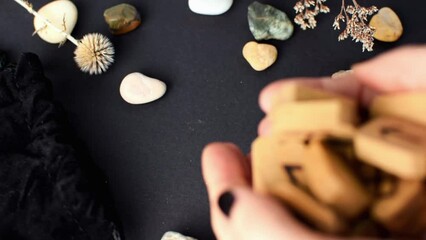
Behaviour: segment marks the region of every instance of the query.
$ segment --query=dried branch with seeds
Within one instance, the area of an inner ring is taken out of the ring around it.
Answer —
[[[368,23],[368,17],[378,11],[377,6],[364,7],[360,6],[356,0],[352,0],[352,5],[346,5],[345,0],[342,0],[342,3],[340,12],[335,18],[333,25],[334,30],[340,30],[340,23],[346,23],[346,27],[338,37],[338,41],[351,37],[353,41],[362,43],[363,51],[373,51],[374,40],[373,36],[375,31],[374,28],[370,27]],[[295,4],[294,9],[297,15],[294,20],[303,30],[316,28],[317,22],[315,18],[319,13],[327,13],[331,10],[323,4],[327,1],[325,0],[300,0]]]
[[[356,0],[352,0],[353,5],[345,5],[345,0],[342,0],[342,3],[340,13],[336,17],[334,21],[333,26],[334,30],[340,30],[340,22],[346,23],[346,27],[343,31],[338,37],[339,41],[343,40],[349,37],[351,37],[353,41],[362,43],[363,51],[373,51],[374,40],[373,36],[375,31],[374,28],[370,27],[368,23],[368,17],[378,11],[377,6],[372,6],[367,8],[359,5]]]
[[[316,27],[317,23],[316,19],[314,18],[320,13],[327,13],[331,10],[323,3],[327,1],[325,0],[301,0],[296,3],[297,4],[293,7],[297,14],[294,20],[296,24],[300,25],[300,26],[304,31],[308,28],[314,29]]]

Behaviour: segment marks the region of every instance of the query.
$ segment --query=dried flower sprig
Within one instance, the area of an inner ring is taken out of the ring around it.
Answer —
[[[76,49],[74,52],[75,56],[74,59],[81,71],[91,74],[100,74],[106,71],[114,61],[114,57],[115,51],[113,46],[109,39],[101,34],[97,33],[91,33],[84,36],[82,40],[78,40],[71,36],[71,35],[60,29],[53,24],[47,19],[36,11],[34,10],[32,5],[29,1],[25,0],[13,0],[26,9],[28,12],[42,20],[44,24],[57,32],[63,35],[71,42],[76,45]]]
[[[362,42],[363,53],[365,50],[370,51],[373,51],[374,40],[373,36],[375,31],[367,22],[367,18],[371,15],[378,11],[377,6],[371,6],[367,8],[359,5],[356,0],[352,0],[353,5],[345,6],[345,0],[342,0],[342,3],[340,13],[336,17],[334,21],[333,26],[334,30],[340,30],[340,21],[346,22],[346,27],[344,31],[338,36],[338,41],[344,40],[350,36],[354,42]]]
[[[330,12],[330,9],[325,5],[323,4],[327,1],[325,0],[301,0],[296,3],[297,4],[293,7],[297,14],[294,20],[296,24],[300,25],[301,29],[305,30],[308,28],[314,29],[317,25],[317,22],[315,18],[319,13],[326,13]]]

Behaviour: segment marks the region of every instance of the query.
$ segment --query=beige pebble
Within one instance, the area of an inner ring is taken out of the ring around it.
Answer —
[[[244,47],[242,52],[244,57],[255,71],[262,71],[268,68],[269,67],[276,61],[277,57],[277,50],[275,46],[268,44],[260,44],[254,41],[249,41],[251,42],[246,43]]]
[[[370,21],[370,26],[375,28],[374,38],[381,41],[388,42],[393,42],[398,40],[401,36],[403,32],[403,27],[401,22],[398,16],[390,7],[385,7],[380,9],[378,13],[373,16]]]
[[[142,104],[151,102],[156,100],[160,98],[165,94],[166,90],[166,84],[159,80],[152,78],[146,76],[140,73],[136,72],[127,75],[122,81],[120,87],[120,94],[125,101],[131,104]]]
[[[161,240],[197,240],[194,238],[185,236],[179,233],[171,231],[167,231],[162,237]]]
[[[72,1],[66,0],[56,0],[58,1],[53,1],[43,6],[38,12],[39,14],[43,16],[59,29],[60,29],[67,33],[67,34],[71,34],[76,24],[78,16],[78,11],[76,7]],[[34,17],[34,26],[35,30],[41,39],[49,43],[55,44],[63,42],[66,40],[65,36],[54,29],[46,25],[39,17]]]

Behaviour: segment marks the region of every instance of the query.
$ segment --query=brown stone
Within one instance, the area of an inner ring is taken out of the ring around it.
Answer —
[[[134,30],[139,26],[141,22],[139,13],[135,7],[129,4],[124,3],[112,7],[105,10],[104,15],[105,20],[109,27],[111,33],[115,35],[119,35],[127,33]]]

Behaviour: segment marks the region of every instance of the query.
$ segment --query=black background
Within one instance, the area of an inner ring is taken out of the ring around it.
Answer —
[[[33,52],[39,55],[45,67],[46,74],[53,82],[56,100],[64,106],[76,134],[85,145],[98,166],[106,173],[120,219],[123,223],[126,240],[159,239],[165,231],[174,230],[201,239],[215,239],[210,229],[207,197],[200,170],[200,154],[204,145],[212,141],[231,141],[237,143],[247,152],[251,142],[256,136],[257,124],[263,116],[257,104],[258,93],[264,86],[277,79],[296,76],[312,76],[329,75],[341,69],[348,69],[353,63],[370,58],[386,50],[404,44],[426,42],[425,14],[426,2],[393,0],[357,1],[362,5],[390,6],[399,14],[404,26],[404,35],[397,43],[376,43],[372,53],[362,52],[361,44],[346,40],[342,42],[337,41],[338,32],[332,29],[333,20],[340,10],[340,0],[326,1],[332,12],[318,17],[318,28],[311,30],[303,31],[296,27],[293,37],[286,41],[265,41],[276,46],[279,53],[277,62],[264,72],[254,72],[242,56],[241,51],[245,43],[254,39],[248,28],[246,15],[248,6],[253,0],[236,0],[228,12],[219,16],[209,16],[197,15],[190,11],[186,0],[161,0],[127,1],[139,9],[143,24],[136,30],[124,36],[111,36],[102,15],[105,9],[121,2],[117,0],[88,1],[82,0],[74,1],[79,10],[79,18],[73,34],[77,39],[90,32],[99,32],[109,36],[116,48],[116,62],[108,72],[99,76],[90,76],[79,71],[73,60],[74,45],[68,42],[61,48],[44,42],[36,36],[30,37],[33,30],[33,17],[12,0],[0,0],[0,48],[6,51],[13,60],[17,60],[21,52]],[[162,99],[145,105],[130,105],[123,101],[119,94],[119,85],[124,76],[137,71],[163,81],[168,85],[168,91]],[[295,15],[292,8],[297,0],[262,1],[285,11],[292,19]],[[49,1],[33,0],[36,10]]]

